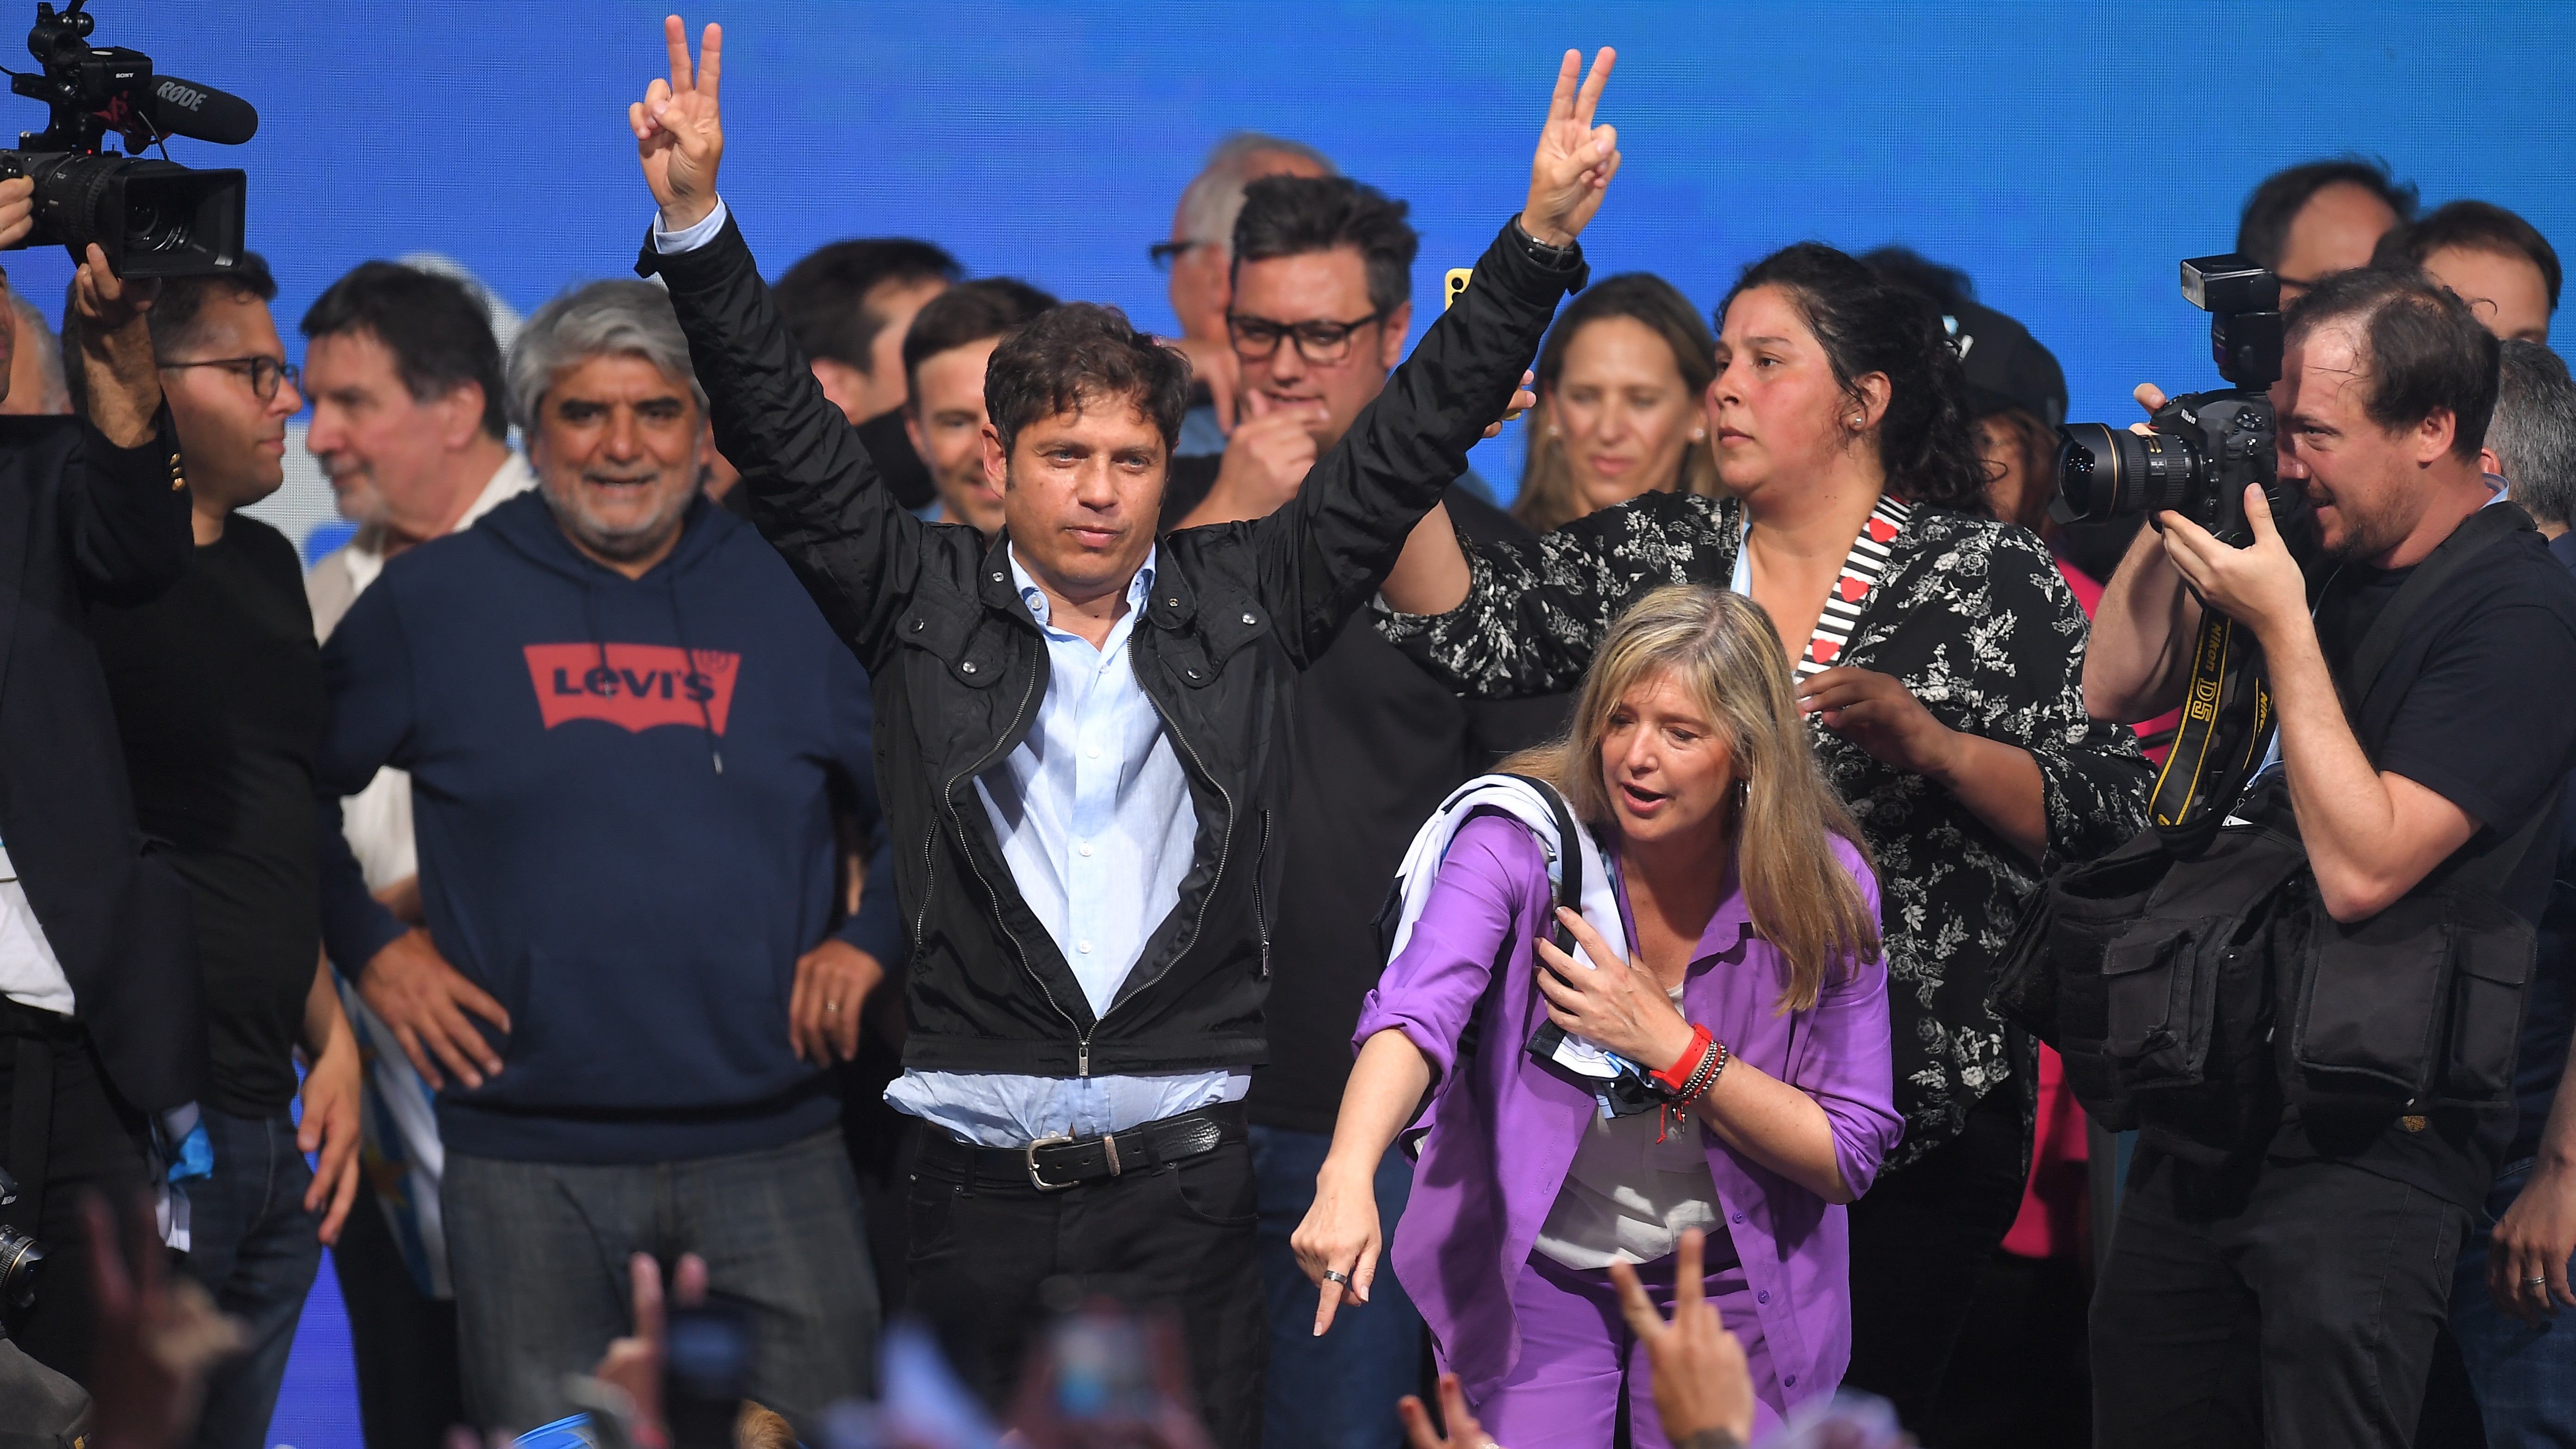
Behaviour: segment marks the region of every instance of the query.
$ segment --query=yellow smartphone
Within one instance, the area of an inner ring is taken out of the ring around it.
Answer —
[[[1457,301],[1472,281],[1473,268],[1452,268],[1446,272],[1444,280],[1444,312]],[[1523,416],[1519,410],[1505,413],[1502,422],[1511,422]]]

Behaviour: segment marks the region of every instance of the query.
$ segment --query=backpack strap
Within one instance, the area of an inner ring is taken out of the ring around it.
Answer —
[[[2520,531],[2537,529],[2529,515],[2515,503],[2505,502],[2485,506],[2462,522],[2412,573],[2364,637],[2355,655],[2349,686],[2356,736],[2372,756],[2403,695],[2380,695],[2376,690],[2409,625],[2433,596],[2490,545]],[[2493,842],[2473,855],[2466,853],[2449,873],[2449,880],[2492,897],[2498,893],[2524,857],[2544,824],[2557,821],[2557,790],[2512,835]]]
[[[1549,863],[1554,906],[1582,913],[1585,888],[1581,831],[1562,795],[1552,784],[1532,776],[1511,773],[1504,777],[1518,780],[1533,787],[1549,806],[1557,832],[1558,846]],[[1571,930],[1551,913],[1552,939],[1559,949],[1571,955],[1577,947]]]
[[[2379,679],[2416,614],[2443,585],[2489,545],[2519,531],[2537,531],[2533,520],[2516,504],[2505,502],[2485,506],[2467,518],[2417,566],[2362,640],[2356,652],[2350,681],[2351,705],[2357,720],[2368,714],[2368,706]]]

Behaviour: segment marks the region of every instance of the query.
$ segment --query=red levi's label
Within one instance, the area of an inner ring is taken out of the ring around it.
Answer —
[[[720,737],[725,731],[740,658],[735,652],[683,649],[662,645],[567,643],[523,646],[545,729],[578,719],[600,720],[636,733],[664,725],[704,726]]]

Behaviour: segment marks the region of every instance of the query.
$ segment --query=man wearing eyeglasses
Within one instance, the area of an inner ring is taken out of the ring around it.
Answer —
[[[1467,705],[1360,622],[1348,623],[1304,676],[1294,704],[1294,788],[1282,821],[1286,860],[1275,952],[1280,961],[1267,1006],[1270,1062],[1252,1075],[1247,1102],[1272,1353],[1264,1413],[1265,1443],[1355,1449],[1399,1440],[1392,1404],[1419,1376],[1421,1320],[1399,1284],[1381,1273],[1366,1309],[1347,1312],[1334,1335],[1312,1336],[1315,1294],[1288,1243],[1311,1203],[1353,1057],[1348,1045],[1364,998],[1384,966],[1362,902],[1381,896],[1416,828],[1453,787],[1508,750],[1551,736],[1561,721],[1556,700]],[[1233,237],[1228,337],[1243,382],[1242,410],[1220,460],[1180,457],[1172,465],[1176,495],[1209,463],[1216,476],[1197,506],[1166,505],[1189,526],[1264,517],[1296,497],[1320,453],[1331,449],[1384,389],[1411,330],[1410,276],[1419,243],[1402,204],[1350,179],[1273,177],[1251,182]],[[1463,478],[1443,493],[1453,519],[1476,538],[1526,536]],[[1395,1221],[1409,1195],[1410,1166],[1390,1152],[1375,1180],[1382,1221]]]
[[[1304,143],[1254,132],[1237,132],[1219,141],[1176,205],[1170,238],[1148,248],[1153,265],[1167,273],[1169,301],[1183,335],[1172,343],[1190,360],[1194,382],[1192,405],[1185,415],[1177,449],[1180,456],[1220,454],[1239,413],[1240,371],[1225,325],[1231,289],[1231,240],[1249,182],[1268,176],[1328,177],[1337,174],[1331,159]]]
[[[92,620],[143,831],[162,840],[191,893],[213,1074],[194,1121],[166,1124],[174,1141],[202,1126],[212,1170],[182,1178],[188,1205],[187,1270],[251,1330],[248,1351],[215,1371],[195,1443],[208,1449],[262,1445],[305,1297],[358,1189],[360,1055],[320,956],[313,770],[324,714],[322,677],[296,549],[277,529],[239,512],[281,486],[287,424],[304,402],[267,305],[277,289],[264,262],[252,253],[235,273],[167,281],[149,320],[162,387],[186,458],[195,553],[180,583],[148,605],[101,610]],[[74,318],[64,341],[76,350],[81,326]],[[310,1064],[299,1088],[295,1056]],[[319,1150],[318,1173],[303,1154]]]

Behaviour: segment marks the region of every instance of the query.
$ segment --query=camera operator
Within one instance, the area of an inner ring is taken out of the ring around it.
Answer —
[[[187,885],[140,835],[106,681],[86,625],[97,606],[141,604],[176,584],[192,560],[191,508],[174,428],[165,410],[146,316],[155,288],[118,279],[94,244],[74,278],[88,406],[85,418],[0,418],[0,559],[9,560],[0,639],[8,670],[0,691],[0,1039],[0,1159],[20,1181],[19,1197],[0,1222],[46,1241],[52,1254],[31,1307],[0,1302],[0,1322],[29,1355],[81,1382],[89,1378],[94,1312],[77,1198],[93,1189],[126,1204],[147,1186],[147,1115],[193,1102],[208,1083],[207,1047]],[[34,225],[31,182],[0,181],[0,247],[23,241]]]
[[[281,487],[287,423],[305,403],[269,310],[277,286],[259,254],[245,253],[234,271],[169,279],[149,316],[169,408],[188,458],[196,553],[185,579],[148,606],[98,610],[92,622],[132,779],[139,822],[166,850],[193,892],[213,1073],[198,1116],[213,1157],[211,1173],[189,1179],[188,1271],[249,1329],[249,1351],[215,1373],[193,1443],[201,1449],[260,1449],[279,1394],[300,1315],[326,1245],[335,1242],[359,1186],[360,1053],[320,950],[313,772],[325,705],[319,656],[295,547],[273,527],[238,512]],[[75,311],[64,331],[76,350],[83,328]],[[304,1151],[319,1150],[319,1171],[307,1167]]]
[[[2279,760],[2324,921],[2310,923],[2311,941],[2336,942],[2395,904],[2476,879],[2465,867],[2506,867],[2494,901],[2529,922],[2541,917],[2555,841],[2503,855],[2576,760],[2576,586],[2521,515],[2504,511],[2470,526],[2491,497],[2478,460],[2498,391],[2498,344],[2457,296],[2419,271],[2337,273],[2312,287],[2289,312],[2278,405],[2279,475],[2313,504],[2321,557],[2304,570],[2256,487],[2244,499],[2254,542],[2236,550],[2171,511],[2134,544],[2102,600],[2084,673],[2092,713],[2135,722],[2179,702],[2204,600],[2257,635],[2280,721]],[[2264,1442],[2276,1445],[2404,1443],[2415,1422],[2461,1239],[2484,1200],[2515,1118],[2510,1097],[2489,1107],[2282,1108],[2250,1122],[2259,1148],[2211,1169],[2142,1143],[2092,1314],[2098,1442],[2106,1446]],[[2321,972],[2295,1020],[2285,991],[2261,1077],[2290,1083],[2309,1009],[2367,1018],[2378,999],[2355,997],[2348,979]],[[2434,588],[2397,600],[2412,574],[2467,525],[2478,543]],[[2343,701],[2371,663],[2380,663],[2359,731]]]

